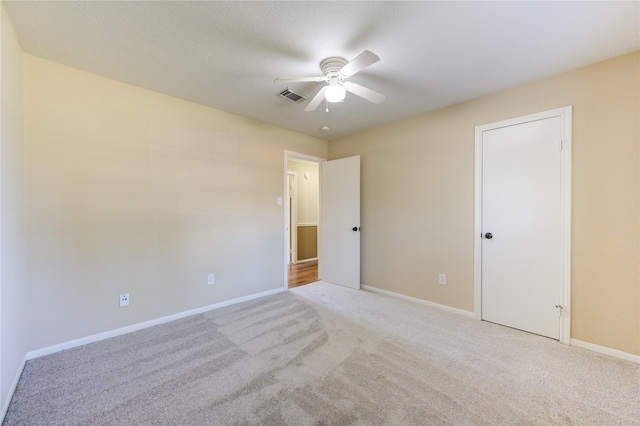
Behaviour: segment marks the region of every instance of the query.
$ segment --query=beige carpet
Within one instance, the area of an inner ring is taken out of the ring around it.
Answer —
[[[277,295],[213,311],[28,362],[5,420],[5,425],[237,425],[354,425],[589,424],[628,425],[640,424],[640,366],[562,344],[552,340],[373,293],[317,283]]]

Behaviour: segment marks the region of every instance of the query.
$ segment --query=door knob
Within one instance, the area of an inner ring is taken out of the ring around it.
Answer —
[[[354,227],[353,226],[352,231],[356,232],[360,229],[358,227]]]
[[[486,239],[492,239],[493,237],[492,233],[487,233],[484,235]]]

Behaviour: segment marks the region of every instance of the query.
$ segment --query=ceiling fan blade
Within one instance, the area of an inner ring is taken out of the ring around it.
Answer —
[[[329,86],[323,86],[318,92],[312,99],[304,110],[305,111],[314,111],[318,106],[324,99],[324,93],[326,89]]]
[[[325,76],[320,76],[322,77],[281,77],[274,79],[274,82],[318,82],[325,81]]]
[[[377,55],[368,50],[364,50],[361,54],[345,65],[340,69],[340,72],[347,77],[351,76],[359,72],[369,66],[379,61],[380,59]]]
[[[347,81],[343,83],[344,88],[348,91],[356,95],[376,104],[380,104],[387,96],[352,82]]]

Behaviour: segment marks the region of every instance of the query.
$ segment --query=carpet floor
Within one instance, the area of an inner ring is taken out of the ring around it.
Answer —
[[[640,365],[565,345],[552,340],[375,293],[353,290],[318,282],[272,296],[235,305],[28,361],[6,415],[3,425],[494,425],[512,424],[535,425],[565,424],[640,425]]]

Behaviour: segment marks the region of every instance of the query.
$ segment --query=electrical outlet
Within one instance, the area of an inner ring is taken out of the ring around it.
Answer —
[[[119,302],[119,306],[121,307],[125,307],[129,306],[129,294],[121,294],[120,297]]]
[[[215,282],[215,275],[213,273],[209,273],[211,274],[208,274],[207,283],[209,285],[213,285]]]
[[[444,274],[440,273],[439,276],[438,281],[440,285],[446,285],[446,274]]]

